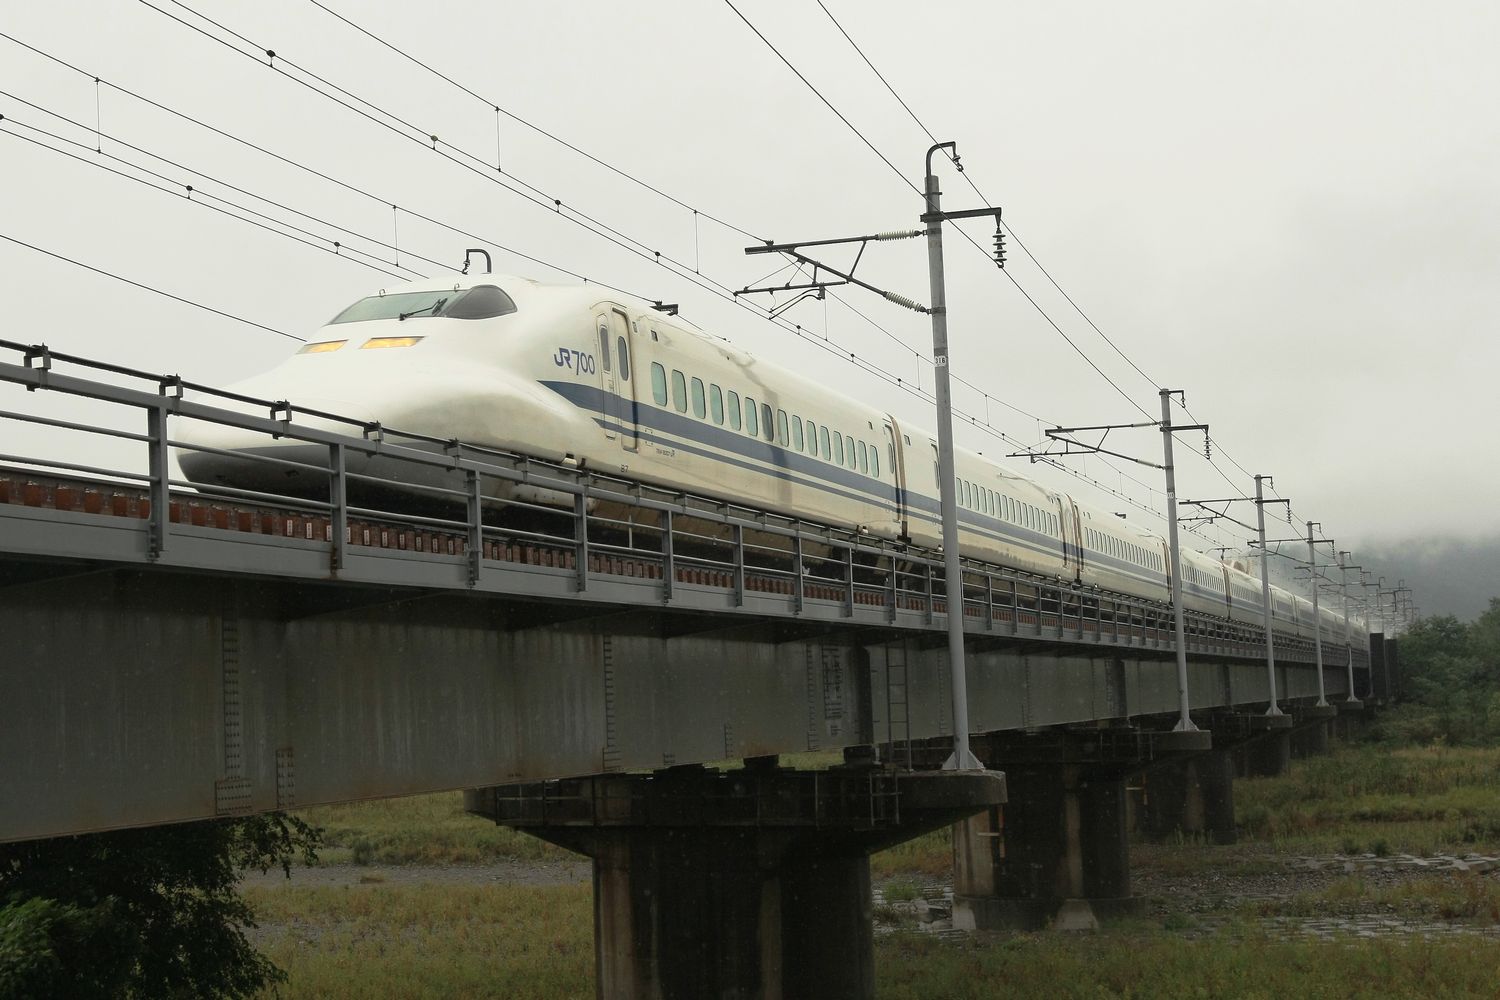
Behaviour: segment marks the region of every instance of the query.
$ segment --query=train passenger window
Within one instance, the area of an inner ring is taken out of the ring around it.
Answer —
[[[870,448],[871,475],[878,480],[881,476],[880,469],[878,447],[873,445]]]
[[[701,420],[706,414],[705,399],[705,386],[701,379],[694,377],[691,381],[691,399],[693,415]]]
[[[868,474],[868,450],[865,442],[861,441],[858,444],[858,471],[864,474]]]
[[[819,440],[822,456],[827,460],[832,461],[833,457],[833,452],[830,445],[830,436],[828,427],[824,425],[819,428]]]
[[[628,347],[624,337],[617,337],[617,350],[619,365],[619,374],[622,379],[627,380],[630,378],[630,364]]]
[[[710,384],[709,393],[710,412],[713,422],[717,425],[723,426],[724,421],[724,402],[721,388],[715,384]]]
[[[740,397],[734,390],[728,390],[728,404],[727,408],[730,427],[737,431],[741,429],[741,422]]]
[[[818,428],[814,421],[809,418],[806,422],[806,429],[807,449],[809,454],[815,457],[819,456],[818,437]]]
[[[608,326],[601,321],[599,328],[599,354],[602,370],[609,373],[612,369],[610,351],[610,335]]]
[[[845,437],[845,444],[847,445],[846,458],[846,465],[848,469],[852,470],[856,469],[856,457],[855,442],[852,437]]]
[[[752,436],[759,436],[758,409],[756,402],[752,397],[745,396],[745,431]]]
[[[778,443],[784,447],[789,443],[788,418],[786,411],[782,409],[777,409],[777,435]]]
[[[832,436],[834,447],[834,460],[836,464],[842,465],[844,462],[844,444],[842,436],[839,432],[833,431]]]
[[[776,436],[775,431],[773,409],[769,404],[762,403],[761,410],[764,436],[767,441],[774,441]]]
[[[686,414],[688,407],[686,388],[686,380],[683,372],[674,369],[672,373],[672,390],[673,406],[679,412]]]
[[[792,415],[791,419],[792,431],[792,445],[799,453],[805,449],[804,428],[801,416]]]
[[[651,366],[651,377],[653,397],[657,405],[663,406],[667,405],[667,390],[665,369],[661,363],[653,362]]]

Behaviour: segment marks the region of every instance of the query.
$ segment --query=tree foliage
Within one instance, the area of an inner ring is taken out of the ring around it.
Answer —
[[[243,998],[284,981],[284,974],[249,944],[244,931],[255,926],[253,913],[237,893],[239,874],[247,869],[289,871],[295,859],[313,864],[320,834],[299,819],[279,814],[256,816],[0,845],[0,998],[190,997]]]
[[[1492,598],[1486,611],[1469,624],[1449,615],[1423,619],[1401,636],[1398,644],[1405,704],[1382,722],[1383,735],[1422,742],[1491,743],[1500,739],[1500,598]]]

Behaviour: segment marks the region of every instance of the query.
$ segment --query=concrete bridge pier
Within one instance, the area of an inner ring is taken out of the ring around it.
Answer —
[[[1340,711],[1335,705],[1311,706],[1293,709],[1294,727],[1292,731],[1291,750],[1293,757],[1299,759],[1327,754],[1334,725]]]
[[[1137,827],[1149,837],[1160,839],[1179,834],[1203,836],[1218,844],[1233,844],[1237,838],[1233,794],[1235,767],[1232,753],[1226,749],[1214,749],[1206,752],[1168,761],[1147,771],[1144,778],[1145,793]]]
[[[1219,712],[1212,716],[1210,723],[1214,746],[1231,752],[1237,777],[1272,777],[1287,773],[1292,757],[1292,732],[1295,722],[1291,714],[1268,715],[1257,712]]]
[[[1008,800],[1004,808],[984,811],[955,827],[954,926],[962,929],[1093,929],[1100,919],[1137,912],[1141,901],[1130,892],[1126,778],[1156,760],[1177,753],[1208,750],[1208,733],[1146,733],[1131,729],[999,735],[977,738],[970,744],[982,760],[1005,761]]]
[[[466,809],[593,858],[597,996],[611,1000],[695,1000],[704,996],[738,1000],[873,999],[875,995],[869,853],[1005,802],[1005,777],[995,772],[899,773],[858,766],[815,772],[782,770],[770,765],[723,772],[688,766],[650,775],[611,775],[466,792]]]

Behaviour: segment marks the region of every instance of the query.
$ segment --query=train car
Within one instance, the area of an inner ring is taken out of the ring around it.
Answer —
[[[404,432],[567,463],[934,549],[942,546],[936,438],[881,410],[740,350],[638,300],[595,286],[557,286],[523,278],[486,274],[437,278],[382,290],[342,309],[291,359],[233,387],[245,397],[293,402],[298,423],[346,432],[352,427],[307,411],[347,416]],[[969,450],[955,449],[955,480],[962,554],[1034,575],[1163,602],[1170,599],[1165,541]],[[327,496],[329,458],[326,447],[191,423],[176,432],[178,462],[191,482],[271,495]],[[461,486],[454,472],[421,468],[377,455],[347,455],[351,493],[400,494],[412,500]],[[1184,607],[1215,616],[1254,620],[1230,573],[1208,556],[1183,551]],[[533,486],[485,480],[489,497],[570,506],[573,498]],[[1296,600],[1277,590],[1275,624],[1301,635]],[[441,450],[444,444],[400,442],[403,446]]]
[[[1165,603],[1169,600],[1165,555],[1159,538],[1139,530],[1113,515],[1073,501],[1072,523],[1076,524],[1074,536],[1081,539],[1082,581],[1105,589]]]
[[[1180,555],[1182,575],[1183,608],[1221,618],[1229,618],[1229,604],[1226,579],[1220,562],[1200,552],[1184,547]]]
[[[1233,564],[1225,563],[1224,568],[1228,590],[1231,620],[1254,625],[1264,629],[1265,618],[1261,580]]]

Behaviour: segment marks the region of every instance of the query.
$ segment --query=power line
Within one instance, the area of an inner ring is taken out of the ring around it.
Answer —
[[[841,112],[783,55],[780,51],[734,4],[731,0],[725,0],[726,4],[740,19],[819,99],[831,111],[893,172],[916,194],[921,195],[920,189],[909,179]]]
[[[245,318],[122,276],[32,244],[0,232],[0,238],[14,244],[132,286],[258,329],[306,344],[306,339]]]
[[[805,76],[730,0],[724,1],[751,30],[807,87],[826,106],[893,172],[916,194],[921,195],[921,190],[912,182],[835,106]],[[1030,294],[1023,288],[1012,274],[1001,269],[1003,273],[1028,302],[1085,362],[1135,408],[1149,417],[1149,413],[1105,373],[1062,329]],[[955,226],[960,235],[988,259],[991,255],[962,229]],[[856,50],[873,70],[873,65],[855,45]],[[926,132],[926,128],[907,107],[908,112]],[[848,38],[847,34],[839,25],[839,30]],[[884,83],[884,77],[876,71]],[[894,91],[887,82],[888,89]]]
[[[106,158],[139,171],[164,183],[158,184],[111,167],[105,164],[0,126],[0,133],[149,188],[262,229],[274,235],[280,236],[398,279],[409,280],[411,275],[427,277],[411,268],[402,268],[408,274],[401,274],[360,258],[372,256],[354,247],[349,247],[311,231],[217,196],[194,185],[189,185],[143,166],[105,152],[99,152],[83,144],[32,125],[28,125],[12,117],[4,120],[6,125],[13,125]],[[306,218],[315,218],[295,209],[288,208],[228,184],[224,186]],[[5,95],[72,124],[72,120],[2,91]],[[96,134],[110,137],[113,142],[149,156],[155,155],[100,131]],[[379,242],[369,237],[341,227],[334,227],[346,234],[373,242]],[[161,160],[202,177],[208,176],[161,157]],[[438,266],[443,264],[415,254],[411,254]],[[215,200],[228,208],[222,208],[209,202]],[[325,225],[333,225],[322,220],[313,219]],[[242,216],[230,208],[248,214]],[[342,254],[342,250],[350,250],[350,255]],[[295,231],[288,232],[278,226]]]
[[[714,285],[718,286],[718,289],[727,288],[721,283],[712,281],[712,285],[705,284],[701,281],[694,280],[694,276],[687,274],[680,274],[680,276],[692,282],[699,287],[719,297],[732,302],[740,307],[762,319],[766,319],[772,322],[786,330],[793,333],[805,340],[816,345],[821,349],[829,353],[834,354],[861,369],[882,379],[888,383],[902,389],[908,393],[931,403],[931,398],[929,394],[925,393],[918,388],[914,387],[899,376],[896,376],[875,364],[859,356],[853,352],[844,350],[841,346],[835,344],[825,338],[821,341],[817,338],[803,331],[800,326],[794,326],[777,318],[768,317],[744,303],[736,299],[731,295],[725,294],[717,290]],[[364,117],[386,128],[397,132],[397,134],[407,138],[412,138],[395,129],[387,123],[380,121],[372,116],[337,99],[321,91],[302,80],[300,80],[287,74],[278,67],[272,67],[277,69],[278,72],[282,72],[290,80],[310,89],[324,97],[333,100],[340,105],[355,111]],[[1093,480],[1086,476],[1080,475],[1071,470],[1065,468],[1064,471],[1083,481],[1088,482],[1093,485],[1125,500],[1130,503],[1159,517],[1161,515],[1152,509],[1141,504],[1111,488],[1103,486],[1097,480]],[[221,39],[215,38],[196,26],[190,25],[178,18],[172,16],[148,3],[144,4],[156,11],[165,15],[183,25],[191,28],[201,34],[213,40],[228,45]],[[400,121],[399,119],[370,102],[351,94],[346,91],[342,91],[355,100],[377,111],[381,114],[385,115],[393,120]],[[74,66],[54,57],[28,46],[9,36],[4,36],[39,54],[65,65],[69,68],[81,73],[85,72]],[[1011,443],[1017,443],[1015,439],[994,430],[987,422],[983,427],[986,433],[1002,438],[1002,440],[1007,440]],[[573,221],[582,226],[588,231],[607,239],[620,245],[618,241],[612,239],[589,226],[585,225],[581,222],[568,216],[563,216],[570,219],[568,221]],[[270,155],[284,162],[292,163],[297,166],[301,165],[289,160],[261,147],[255,146],[252,144],[247,144],[266,154]],[[530,200],[535,200],[524,194],[507,185],[501,184],[503,188],[517,194]],[[323,174],[317,174],[322,178],[349,188],[349,185]],[[967,414],[962,414],[970,421],[973,426],[980,427],[979,421],[971,415]],[[630,246],[624,246],[624,248],[641,256],[646,256]],[[647,245],[631,238],[628,239],[643,247]],[[148,103],[152,103],[153,105],[171,111],[164,106],[148,101]],[[537,261],[547,266],[555,267],[555,265],[551,265],[543,261]],[[446,159],[453,159],[439,150],[440,155],[444,155]],[[188,120],[194,121],[195,124],[204,124],[194,119],[189,118]],[[448,147],[460,152],[464,152],[451,145]],[[575,275],[583,280],[587,281],[588,279],[580,275]],[[470,154],[464,153],[471,159],[476,159]],[[223,134],[221,130],[213,129],[213,131]],[[321,79],[312,74],[307,74],[317,79]],[[674,269],[669,267],[668,270],[677,273]],[[486,179],[493,181],[493,177],[486,177]],[[409,128],[414,127],[404,122]],[[131,94],[139,99],[139,95]],[[119,89],[124,93],[123,88],[114,88]],[[246,55],[246,53],[241,52],[240,55]],[[329,86],[337,86],[328,83]],[[647,298],[644,296],[638,296],[642,298]],[[235,34],[231,30],[230,34]],[[211,128],[213,126],[204,126]],[[464,169],[472,169],[466,167]],[[188,117],[179,115],[181,117]],[[463,166],[463,164],[458,165]]]
[[[396,203],[393,199],[377,194],[278,153],[123,86],[103,80],[91,73],[53,54],[37,48],[1,31],[0,37],[29,51],[148,106],[252,150],[273,160],[372,201],[386,208]],[[600,281],[547,260],[534,256],[502,243],[402,205],[401,212],[469,239],[477,240],[504,252],[584,282],[597,284],[627,294],[636,294]]]
[[[312,4],[353,29],[501,114],[585,158],[599,166],[682,208],[752,240],[761,241],[760,237],[736,225],[693,206],[607,161],[601,159],[563,138],[515,114],[384,38],[317,0],[308,0]]]
[[[1161,384],[1151,376],[1093,321],[1028,248],[1009,222],[1001,219],[1000,224],[1032,263],[1073,309],[1132,369],[1154,388]],[[833,14],[822,0],[816,0],[819,6],[845,39],[916,124],[934,144],[938,142],[935,135],[903,98]],[[963,178],[981,201],[989,205],[990,200],[978,186],[970,171],[960,171]],[[1247,478],[1253,478],[1251,474],[1220,446],[1211,436],[1209,441]],[[1209,456],[1207,460],[1228,484],[1238,489],[1238,485]],[[1184,405],[1183,410],[1197,423],[1197,417]]]

